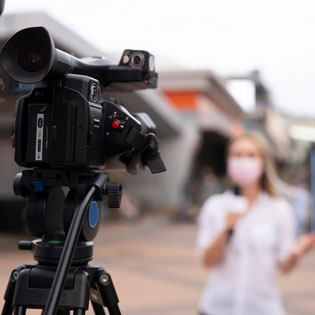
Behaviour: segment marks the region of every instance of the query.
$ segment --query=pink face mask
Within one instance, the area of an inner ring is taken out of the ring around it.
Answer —
[[[244,157],[231,157],[228,161],[227,171],[229,175],[235,183],[241,187],[246,187],[258,181],[262,175],[263,171],[263,164],[262,160],[258,158]]]

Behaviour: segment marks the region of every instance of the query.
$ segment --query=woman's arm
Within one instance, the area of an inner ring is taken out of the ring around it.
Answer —
[[[279,263],[278,266],[279,268],[283,273],[287,273],[294,269],[301,257],[303,256],[313,248],[315,247],[315,233],[310,233],[299,238],[294,247],[289,257],[284,261]]]
[[[203,257],[203,265],[207,268],[213,267],[215,265],[221,262],[224,256],[224,250],[228,241],[229,235],[229,230],[225,228],[224,231],[219,234],[215,240],[210,246],[206,248]]]
[[[300,257],[299,255],[295,253],[291,253],[291,254],[288,259],[282,262],[279,262],[278,265],[279,270],[284,273],[287,273],[294,269],[294,268],[298,262]]]
[[[202,263],[203,262],[204,267],[208,268],[212,267],[218,264],[223,260],[224,256],[224,251],[233,230],[233,229],[240,217],[240,214],[234,213],[229,213],[226,218],[226,222],[224,230],[218,235],[211,245],[207,247],[204,251]]]

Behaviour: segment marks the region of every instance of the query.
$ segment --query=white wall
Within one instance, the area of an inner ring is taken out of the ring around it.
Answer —
[[[160,147],[161,155],[168,171],[160,174],[151,174],[149,170],[134,176],[128,175],[127,181],[125,185],[127,192],[138,198],[143,202],[151,207],[162,206],[178,206],[180,199],[183,185],[186,183],[186,179],[190,172],[192,164],[192,160],[194,152],[199,141],[199,131],[198,127],[195,123],[195,119],[183,119],[183,124],[185,124],[185,130],[180,136],[167,139],[163,138],[160,142]]]

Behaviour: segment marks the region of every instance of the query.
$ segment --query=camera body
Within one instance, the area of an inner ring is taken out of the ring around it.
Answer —
[[[131,113],[115,100],[106,100],[101,97],[102,88],[127,91],[148,88],[155,88],[157,84],[157,73],[155,72],[153,55],[143,50],[125,50],[118,65],[111,65],[108,60],[101,57],[85,58],[79,59],[55,48],[52,38],[46,29],[41,27],[35,27],[22,30],[14,35],[5,45],[0,56],[0,61],[4,69],[13,80],[28,84],[34,84],[32,91],[27,95],[20,98],[17,102],[12,125],[12,143],[15,150],[15,161],[22,167],[57,168],[84,168],[93,169],[104,164],[108,158],[120,154],[121,161],[128,166],[136,160],[150,167],[151,172],[156,173],[164,171],[165,167],[159,155],[157,139],[155,135],[156,126],[146,113]]]
[[[57,166],[91,168],[96,167],[105,163],[106,158],[128,150],[129,146],[124,141],[132,127],[141,132],[142,127],[141,122],[134,117],[123,107],[119,104],[101,99],[101,89],[98,81],[90,77],[79,75],[68,74],[63,76],[59,83],[55,81],[53,87],[46,83],[38,84],[30,94],[19,99],[14,116],[13,123],[12,141],[15,148],[15,160],[20,166],[29,167],[53,167]]]

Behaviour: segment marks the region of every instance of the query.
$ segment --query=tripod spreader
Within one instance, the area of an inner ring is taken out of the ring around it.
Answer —
[[[71,266],[67,274],[64,287],[59,304],[58,315],[69,315],[72,309],[74,315],[83,315],[88,308],[90,299],[95,315],[105,315],[104,306],[108,309],[110,315],[121,315],[118,305],[118,298],[110,275],[103,267],[85,265],[87,266]],[[25,315],[28,309],[43,309],[46,303],[46,299],[49,293],[55,273],[55,269],[45,265],[23,265],[13,270],[11,274],[5,295],[5,303],[1,315],[12,315],[14,310],[14,315]]]

